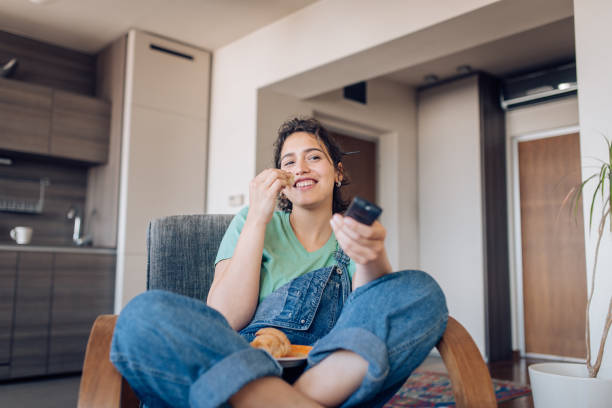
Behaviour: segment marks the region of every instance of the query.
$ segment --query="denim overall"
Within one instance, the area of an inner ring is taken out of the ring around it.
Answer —
[[[266,297],[258,306],[254,316],[249,325],[239,332],[249,343],[255,336],[255,332],[264,327],[275,327],[284,331],[292,344],[311,345],[324,336],[333,328],[351,291],[351,281],[349,277],[348,269],[350,258],[338,247],[335,254],[336,265],[321,268],[302,275],[281,287]]]
[[[352,292],[348,269],[349,259],[339,247],[335,254],[336,265],[315,270],[297,278],[273,292],[260,303],[250,324],[238,333],[232,329],[221,314],[201,301],[169,292],[154,290],[139,295],[126,305],[118,318],[111,348],[110,359],[147,407],[210,407],[227,406],[227,400],[250,381],[266,376],[281,376],[282,368],[266,351],[252,348],[249,343],[261,327],[276,327],[284,331],[293,344],[314,345],[307,362],[306,371],[336,350],[345,349],[357,353],[369,363],[368,370],[360,387],[343,403],[341,407],[382,407],[395,393],[411,373],[425,358],[444,332],[448,315],[444,295],[435,281],[424,272],[411,270],[392,273],[361,286]]]

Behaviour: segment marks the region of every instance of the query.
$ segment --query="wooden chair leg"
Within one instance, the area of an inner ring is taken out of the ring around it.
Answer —
[[[87,347],[79,391],[78,408],[108,408],[139,407],[139,402],[133,391],[112,364],[109,359],[111,342],[117,317],[116,315],[101,315],[95,321],[91,331]]]
[[[481,408],[498,407],[489,370],[472,338],[465,328],[453,318],[449,317],[445,333],[437,346],[449,374],[457,408]]]

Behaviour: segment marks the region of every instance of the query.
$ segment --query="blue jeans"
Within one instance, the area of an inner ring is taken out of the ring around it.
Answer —
[[[425,358],[443,334],[448,316],[444,295],[435,281],[424,272],[411,270],[388,274],[349,293],[346,288],[346,267],[341,263],[339,267],[331,267],[311,272],[304,280],[308,282],[308,291],[317,293],[316,286],[328,276],[319,297],[307,296],[299,300],[305,286],[291,289],[291,283],[282,288],[284,305],[293,305],[293,309],[280,307],[275,318],[269,313],[260,313],[261,308],[274,302],[262,302],[251,324],[238,333],[233,330],[222,315],[201,301],[164,291],[149,291],[134,298],[123,310],[118,319],[111,348],[110,359],[147,407],[212,407],[225,406],[228,399],[250,381],[267,376],[281,376],[282,368],[267,352],[248,346],[254,332],[265,324],[278,326],[297,344],[314,344],[308,358],[307,370],[335,351],[341,349],[351,350],[369,362],[368,372],[359,388],[341,406],[381,407],[399,388],[412,372]],[[283,325],[298,326],[289,329]]]

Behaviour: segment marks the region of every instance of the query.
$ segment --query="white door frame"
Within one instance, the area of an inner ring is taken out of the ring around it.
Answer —
[[[513,204],[514,260],[515,266],[514,270],[516,282],[516,312],[519,348],[521,357],[527,357],[585,363],[584,359],[534,353],[526,353],[525,344],[523,289],[522,248],[522,239],[520,201],[520,196],[518,150],[518,143],[523,142],[560,136],[580,132],[579,126],[568,126],[542,131],[527,133],[511,137],[511,173],[513,182],[512,195]]]

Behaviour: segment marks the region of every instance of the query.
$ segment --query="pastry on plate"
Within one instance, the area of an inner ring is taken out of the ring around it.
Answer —
[[[267,351],[275,358],[283,357],[290,353],[291,349],[291,343],[285,334],[281,330],[269,327],[258,330],[255,338],[251,343],[252,347],[263,349]]]

